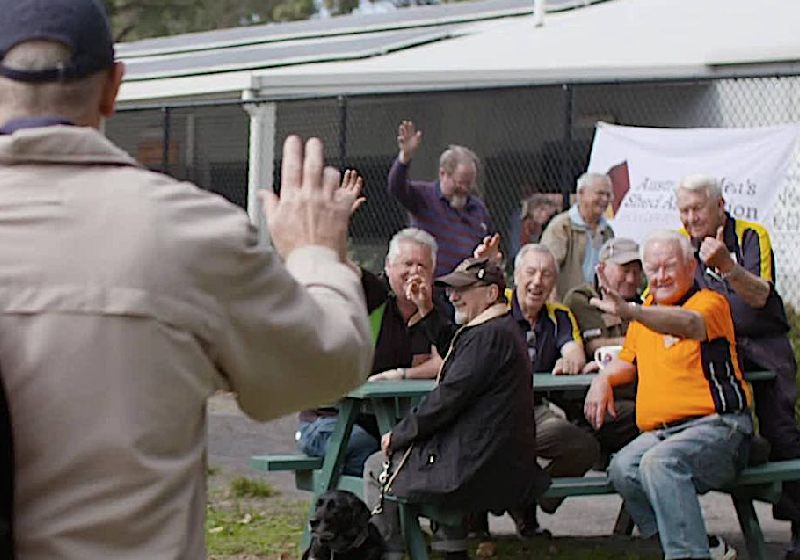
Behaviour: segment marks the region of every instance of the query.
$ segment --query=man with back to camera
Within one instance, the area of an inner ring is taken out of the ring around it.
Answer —
[[[676,191],[676,198],[684,233],[691,239],[698,264],[694,279],[700,286],[719,292],[727,298],[732,312],[739,355],[745,370],[769,369],[776,373],[776,380],[754,383],[755,410],[759,421],[759,432],[771,445],[770,459],[777,460],[800,458],[800,435],[795,418],[797,364],[788,337],[789,326],[781,298],[775,289],[774,257],[768,232],[759,224],[735,218],[725,211],[722,189],[718,180],[708,175],[690,175],[682,179]],[[783,495],[773,509],[775,519],[791,521],[792,543],[785,560],[800,560],[800,482],[792,481],[783,483]]]
[[[411,225],[429,232],[436,240],[439,246],[435,276],[440,276],[453,270],[462,260],[471,256],[475,247],[487,236],[494,233],[494,225],[485,204],[475,193],[475,187],[478,169],[478,159],[474,152],[464,146],[452,145],[440,155],[438,181],[413,181],[408,179],[409,168],[422,142],[422,132],[410,121],[403,121],[398,128],[397,138],[399,153],[389,172],[387,188],[411,214]]]
[[[613,388],[637,381],[636,420],[642,433],[614,456],[607,472],[644,539],[658,535],[666,560],[695,559],[735,560],[737,552],[717,537],[708,537],[697,494],[721,488],[734,481],[746,462],[753,428],[750,412],[751,394],[740,370],[730,309],[726,299],[712,290],[699,288],[693,279],[696,265],[690,241],[675,231],[653,233],[644,244],[643,267],[649,282],[649,293],[643,304],[627,301],[600,277],[604,298],[591,301],[605,312],[630,321],[622,351],[593,381],[585,399],[585,417],[598,429],[616,412]]]
[[[357,275],[344,263],[347,227],[355,196],[337,190],[338,172],[324,167],[322,142],[289,137],[284,145],[281,198],[266,196],[274,251],[260,246],[245,213],[220,197],[143,168],[98,132],[102,120],[112,115],[124,68],[116,61],[105,11],[96,0],[0,0],[0,237],[0,363],[12,412],[16,469],[15,510],[16,548],[20,558],[204,559],[204,519],[206,504],[206,399],[219,387],[233,390],[243,411],[257,419],[267,419],[337,397],[362,380],[372,355],[365,307]]]
[[[608,175],[591,172],[586,172],[577,179],[577,202],[571,208],[553,217],[542,234],[541,243],[549,248],[555,257],[558,265],[559,275],[556,290],[558,299],[562,300],[568,291],[593,279],[601,246],[615,234],[604,216],[609,204],[613,199],[613,188]]]

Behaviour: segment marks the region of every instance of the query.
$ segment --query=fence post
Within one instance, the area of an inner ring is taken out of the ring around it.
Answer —
[[[171,108],[165,105],[162,109],[163,120],[162,139],[161,170],[163,173],[168,174],[170,163],[169,159],[171,136]]]
[[[342,172],[346,166],[347,158],[347,96],[339,95],[338,100],[339,126],[339,136],[338,140],[339,156],[339,167]]]
[[[248,172],[247,211],[251,221],[259,229],[262,239],[266,238],[266,224],[256,194],[259,189],[274,189],[275,132],[276,124],[276,103],[244,103],[243,108],[250,116],[249,139]],[[242,98],[246,100],[251,97],[246,94]]]
[[[572,84],[562,84],[562,88],[566,96],[565,103],[564,126],[563,137],[564,151],[561,163],[560,178],[563,200],[563,208],[567,210],[570,206],[570,197],[572,186],[569,174],[571,166],[570,164],[572,155],[573,127],[574,97],[574,90]]]

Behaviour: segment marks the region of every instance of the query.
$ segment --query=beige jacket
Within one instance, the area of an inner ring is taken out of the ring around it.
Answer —
[[[217,387],[235,390],[242,410],[257,419],[265,419],[333,400],[363,379],[371,364],[371,345],[365,305],[358,277],[327,248],[309,247],[293,252],[284,266],[274,252],[257,245],[257,236],[244,213],[216,195],[144,169],[94,130],[74,126],[22,130],[0,139],[0,368],[8,390],[16,448],[16,537],[20,559],[205,559],[204,518],[206,503],[206,399]]]
[[[542,234],[541,244],[546,245],[555,256],[559,269],[559,273],[556,285],[557,298],[561,302],[570,290],[591,280],[593,273],[588,279],[584,274],[583,266],[588,240],[586,226],[575,221],[574,217],[582,221],[574,205],[571,209],[554,216]],[[604,219],[597,227],[592,240],[595,253],[599,255],[599,249],[606,241],[614,236],[613,230]]]

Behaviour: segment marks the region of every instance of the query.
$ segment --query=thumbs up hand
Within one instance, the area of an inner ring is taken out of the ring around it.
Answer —
[[[716,237],[705,237],[701,244],[699,254],[700,258],[704,264],[717,270],[721,273],[725,274],[730,272],[736,264],[730,256],[730,252],[725,245],[723,232],[725,230],[721,224],[717,229]]]

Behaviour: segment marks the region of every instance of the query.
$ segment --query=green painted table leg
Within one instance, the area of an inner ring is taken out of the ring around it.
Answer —
[[[406,504],[399,504],[399,510],[402,530],[410,560],[429,560],[427,545],[419,523],[418,511],[416,507]]]
[[[756,513],[751,500],[732,495],[731,497],[735,507],[746,545],[748,551],[748,555],[751,560],[768,560],[765,542]]]

